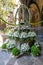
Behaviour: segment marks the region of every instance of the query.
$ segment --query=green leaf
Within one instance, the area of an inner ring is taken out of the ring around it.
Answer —
[[[3,43],[2,48],[2,49],[6,49],[7,48],[5,43],[4,45]]]
[[[41,55],[40,54],[40,49],[34,45],[31,47],[31,53],[35,56]]]
[[[12,51],[12,54],[16,56],[18,56],[20,53],[20,51],[16,48],[15,47]]]

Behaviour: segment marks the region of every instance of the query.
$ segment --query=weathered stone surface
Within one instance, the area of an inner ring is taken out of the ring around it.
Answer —
[[[14,57],[12,57],[8,62],[6,65],[14,65],[16,61],[16,58]]]
[[[41,59],[35,58],[34,61],[33,65],[43,65],[43,62],[41,61],[39,60]]]
[[[0,65],[6,65],[11,57],[11,54],[9,52],[5,51],[0,51]]]

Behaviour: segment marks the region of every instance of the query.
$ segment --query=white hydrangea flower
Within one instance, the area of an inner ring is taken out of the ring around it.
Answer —
[[[22,32],[20,38],[27,38],[27,33],[26,32]]]
[[[21,52],[25,52],[29,50],[30,48],[28,44],[29,43],[23,43],[21,46]]]
[[[40,46],[39,43],[39,42],[35,42],[34,44],[37,48],[38,47]]]
[[[36,33],[34,32],[29,32],[28,35],[28,37],[34,37],[35,36],[36,38]]]
[[[14,37],[19,37],[19,32],[17,31],[14,32]]]
[[[8,50],[9,49],[15,47],[16,45],[16,44],[15,40],[10,40],[8,44],[7,45]]]

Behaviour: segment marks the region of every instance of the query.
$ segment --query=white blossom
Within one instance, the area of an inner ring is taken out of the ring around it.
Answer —
[[[12,48],[16,46],[16,44],[15,40],[10,40],[7,45],[8,50],[9,49]]]
[[[17,31],[14,32],[14,37],[19,37],[19,32]]]
[[[36,37],[36,33],[34,32],[29,32],[28,35],[28,37]]]
[[[37,48],[38,47],[40,46],[39,43],[39,42],[35,42],[34,44]]]
[[[25,32],[21,32],[21,34],[20,38],[27,38],[27,33]]]
[[[28,44],[29,43],[23,43],[21,46],[21,52],[25,52],[29,50],[30,48]]]

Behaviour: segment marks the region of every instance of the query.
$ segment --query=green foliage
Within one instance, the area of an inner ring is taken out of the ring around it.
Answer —
[[[41,55],[40,54],[40,49],[34,45],[31,47],[31,51],[32,55],[37,56]]]
[[[16,48],[15,47],[12,51],[12,54],[16,56],[18,56],[20,53],[20,51]]]
[[[4,45],[3,43],[2,48],[2,49],[6,49],[7,48],[5,43]]]
[[[6,28],[4,30],[5,34],[7,32],[9,32],[9,30],[10,29]]]
[[[0,0],[0,17],[2,17],[2,19],[4,19],[4,20],[2,20],[2,21],[0,20],[2,23],[7,23],[8,22],[8,16],[10,15],[10,12],[13,12],[14,9],[16,5],[15,0]],[[5,20],[5,21],[4,21]],[[6,21],[7,21],[7,22]]]

